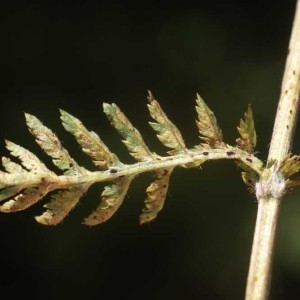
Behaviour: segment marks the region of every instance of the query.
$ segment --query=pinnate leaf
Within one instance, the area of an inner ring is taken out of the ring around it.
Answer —
[[[74,136],[82,150],[91,158],[93,162],[100,170],[90,171],[80,166],[69,154],[55,134],[33,115],[26,114],[26,120],[29,130],[43,151],[51,157],[53,162],[63,173],[58,175],[51,171],[32,153],[26,149],[7,140],[5,145],[17,162],[5,157],[1,158],[4,171],[0,171],[0,201],[6,200],[0,207],[1,212],[10,212],[22,210],[32,205],[51,192],[50,202],[43,206],[47,209],[42,215],[35,217],[38,222],[48,225],[55,225],[61,222],[76,205],[92,184],[99,182],[109,182],[102,191],[100,204],[88,217],[84,219],[83,224],[90,226],[100,224],[111,218],[121,205],[127,193],[132,180],[139,174],[150,171],[154,173],[154,179],[146,190],[145,206],[140,216],[140,224],[146,223],[156,218],[158,214],[163,208],[169,185],[170,178],[174,168],[178,166],[187,168],[198,167],[207,160],[226,159],[235,160],[243,170],[242,178],[252,192],[258,178],[261,174],[262,162],[254,156],[253,152],[256,144],[256,137],[251,108],[249,107],[238,129],[241,136],[237,141],[239,147],[232,147],[223,143],[222,134],[214,115],[198,94],[196,101],[196,108],[198,115],[197,125],[202,142],[191,149],[187,148],[179,130],[169,119],[151,93],[147,96],[149,101],[148,107],[151,117],[155,120],[149,123],[157,134],[158,138],[164,146],[171,149],[165,158],[150,151],[139,132],[121,111],[116,104],[103,103],[103,109],[112,124],[122,136],[123,141],[130,153],[139,162],[132,164],[122,164],[115,154],[111,152],[95,132],[87,130],[80,120],[63,110],[60,111],[62,123],[65,129]],[[290,187],[299,185],[300,179],[287,179],[300,170],[300,157],[292,156],[283,161],[279,168]]]

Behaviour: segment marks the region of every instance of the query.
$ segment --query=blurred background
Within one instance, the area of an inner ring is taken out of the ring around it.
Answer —
[[[258,138],[258,155],[262,160],[266,159],[281,83],[296,1],[197,1],[195,5],[185,1],[179,4],[156,1],[140,3],[100,1],[62,2],[56,1],[3,1],[0,5],[0,113],[0,144],[1,156],[8,156],[3,139],[9,139],[29,149],[39,156],[51,169],[55,170],[49,158],[42,153],[27,130],[23,113],[27,112],[35,115],[57,134],[72,156],[82,165],[94,170],[92,163],[80,150],[73,137],[61,127],[58,109],[62,108],[80,119],[88,129],[96,131],[124,163],[134,162],[102,111],[102,102],[115,102],[140,131],[151,149],[164,156],[166,150],[158,142],[148,123],[150,119],[146,106],[147,90],[151,90],[171,120],[179,127],[188,147],[199,143],[195,119],[195,97],[198,92],[216,115],[226,142],[234,144],[237,136],[236,127],[250,102],[254,112]],[[151,174],[144,174],[135,179],[121,208],[107,223],[90,228],[80,223],[97,205],[103,185],[94,185],[61,225],[48,227],[36,223],[33,217],[42,214],[47,198],[24,212],[0,215],[1,292],[13,299],[20,296],[32,299],[153,299],[243,299],[257,208],[256,199],[245,190],[237,166],[230,161],[215,161],[203,165],[201,169],[175,169],[165,206],[157,219],[148,225],[139,226],[138,220]],[[271,299],[300,299],[300,192],[296,191],[284,198],[281,212],[274,260]],[[297,129],[293,152],[300,153],[300,146]]]

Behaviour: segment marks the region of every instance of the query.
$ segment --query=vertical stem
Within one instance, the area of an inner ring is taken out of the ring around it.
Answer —
[[[282,189],[277,186],[285,182],[282,181],[275,164],[272,168],[266,169],[259,181],[256,186],[256,193],[259,203],[249,270],[247,282],[246,295],[246,300],[265,300],[268,298],[271,274],[272,260],[277,223],[281,199],[284,193],[284,185]],[[283,160],[290,151],[297,118],[299,102],[300,78],[300,0],[299,0],[296,7],[295,15],[289,47],[289,53],[287,59],[276,116],[268,158],[268,162],[274,159],[278,162]]]
[[[280,200],[271,197],[259,200],[257,217],[255,230],[250,264],[247,283],[246,294],[246,300],[263,300],[268,299],[269,290],[271,275],[271,271],[273,248],[277,224],[279,208],[280,206]]]
[[[281,89],[281,93],[278,105],[269,152],[268,160],[273,159],[280,161],[285,158],[291,147],[298,113],[300,82],[300,0],[297,3],[294,21],[289,46],[289,50],[284,73]]]

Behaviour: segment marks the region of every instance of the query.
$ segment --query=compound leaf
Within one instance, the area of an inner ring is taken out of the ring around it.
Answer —
[[[138,162],[131,164],[124,164],[112,153],[95,132],[87,130],[80,120],[63,110],[60,110],[62,123],[65,129],[74,136],[82,150],[90,157],[99,170],[95,171],[90,171],[79,165],[62,145],[58,137],[37,118],[29,114],[25,114],[28,129],[44,152],[51,157],[54,164],[63,174],[58,175],[51,171],[47,167],[37,156],[26,149],[10,141],[6,141],[6,147],[10,153],[18,162],[2,156],[2,163],[4,171],[0,170],[0,192],[0,212],[12,212],[25,209],[39,201],[51,192],[50,202],[45,204],[46,211],[35,218],[38,222],[48,225],[55,225],[61,222],[76,205],[92,184],[99,182],[109,182],[102,191],[100,204],[88,217],[83,220],[83,224],[90,226],[100,224],[111,218],[121,205],[132,181],[137,175],[148,171],[154,173],[154,179],[146,190],[145,206],[141,212],[140,219],[141,224],[149,222],[154,219],[163,208],[169,185],[170,178],[174,168],[178,166],[187,168],[198,167],[205,161],[219,159],[230,159],[236,161],[243,170],[242,178],[252,192],[255,184],[262,171],[262,162],[254,156],[253,151],[256,144],[256,137],[251,107],[249,107],[244,120],[241,120],[238,130],[241,136],[237,141],[239,147],[233,147],[223,143],[222,134],[214,115],[198,94],[196,100],[198,117],[197,124],[201,139],[205,142],[190,149],[186,148],[185,143],[179,130],[169,119],[159,104],[149,92],[147,105],[151,116],[154,120],[150,124],[157,134],[158,138],[164,146],[171,149],[165,158],[149,150],[142,136],[122,112],[116,104],[103,103],[103,109],[112,124],[121,135],[124,143],[131,154]],[[289,177],[300,171],[300,156],[290,156],[280,164],[279,170],[285,178],[288,187],[297,186],[300,180],[296,179],[290,180]]]

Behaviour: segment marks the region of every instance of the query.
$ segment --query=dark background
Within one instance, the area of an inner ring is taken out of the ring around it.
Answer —
[[[198,143],[194,105],[197,92],[202,96],[218,118],[226,142],[233,144],[237,136],[236,127],[248,104],[252,105],[257,128],[259,157],[266,159],[280,88],[296,1],[197,1],[195,5],[185,1],[180,4],[161,2],[140,1],[139,4],[98,1],[66,2],[0,1],[0,71],[1,155],[8,155],[3,142],[5,137],[32,150],[54,171],[50,160],[43,155],[26,129],[23,112],[34,114],[57,134],[71,154],[82,165],[92,168],[92,164],[60,124],[58,108],[62,108],[81,119],[88,129],[96,131],[107,145],[126,163],[133,162],[116,132],[110,126],[102,111],[101,102],[116,102],[140,131],[152,150],[163,155],[166,150],[157,141],[153,132],[147,123],[150,119],[146,107],[147,89],[151,90],[173,122],[179,127],[188,146]],[[122,207],[107,223],[91,228],[82,225],[81,220],[89,214],[97,204],[103,185],[94,185],[61,225],[48,227],[36,223],[33,217],[42,213],[46,199],[24,212],[0,215],[1,294],[14,298],[18,297],[34,299],[184,299],[243,299],[257,207],[254,196],[248,194],[235,164],[229,161],[206,163],[201,169],[176,169],[172,178],[165,208],[150,225],[139,226],[138,221],[150,175],[144,174],[135,179]],[[300,299],[300,218],[299,191],[286,196],[281,210],[274,262],[271,299]],[[300,153],[300,144],[296,136],[293,152]]]

